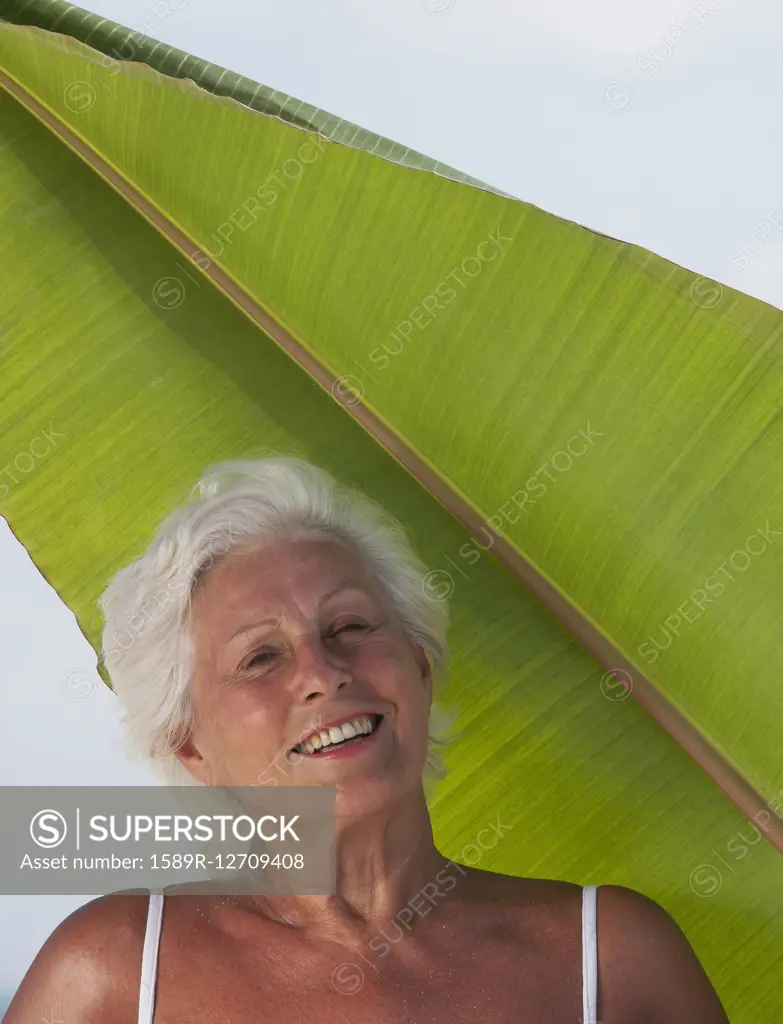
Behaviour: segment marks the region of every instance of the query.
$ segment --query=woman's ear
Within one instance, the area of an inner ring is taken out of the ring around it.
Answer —
[[[414,656],[421,673],[422,680],[428,688],[431,688],[432,678],[431,668],[426,653],[422,647],[418,645],[414,645]]]
[[[196,745],[191,731],[183,742],[173,753],[190,774],[200,782],[206,785],[211,785],[211,769]]]

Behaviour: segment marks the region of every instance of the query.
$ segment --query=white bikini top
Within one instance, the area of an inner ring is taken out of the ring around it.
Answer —
[[[597,886],[591,885],[582,888],[582,952],[583,982],[582,986],[583,1024],[597,1024]],[[159,942],[160,938],[164,897],[163,893],[150,893],[147,923],[142,956],[142,967],[138,1023],[143,1024],[153,1024],[153,1019]]]

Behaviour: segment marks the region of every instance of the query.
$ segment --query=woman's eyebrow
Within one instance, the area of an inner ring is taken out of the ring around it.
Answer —
[[[339,584],[332,590],[322,596],[318,603],[319,607],[336,594],[349,589],[353,589],[369,597],[366,591],[362,588],[353,580],[345,580]],[[229,642],[239,635],[250,630],[266,624],[272,624],[279,625],[280,617],[270,617],[242,626],[229,638]]]
[[[229,641],[234,639],[236,636],[262,625],[269,624],[279,624],[279,618],[275,617],[270,617],[257,622],[248,624],[241,627],[229,638]]]
[[[359,584],[352,580],[345,580],[339,584],[333,590],[322,596],[318,603],[319,607],[336,594],[342,591],[350,589],[357,590],[366,596],[370,596],[367,593]]]

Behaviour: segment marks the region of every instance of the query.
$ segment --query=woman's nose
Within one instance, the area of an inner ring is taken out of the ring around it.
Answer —
[[[329,649],[319,636],[314,639],[302,638],[298,677],[306,699],[311,700],[319,696],[329,696],[350,683],[352,675],[348,664]]]

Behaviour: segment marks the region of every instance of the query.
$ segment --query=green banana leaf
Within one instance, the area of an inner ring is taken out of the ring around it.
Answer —
[[[37,2],[0,4],[0,253],[4,274],[0,303],[2,461],[0,511],[99,652],[101,624],[95,601],[111,575],[144,549],[160,519],[183,500],[205,466],[221,459],[297,453],[372,494],[404,522],[432,571],[422,584],[451,603],[452,668],[443,699],[459,711],[460,738],[447,755],[449,772],[431,800],[437,845],[456,860],[490,821],[513,828],[479,866],[508,873],[632,886],[660,901],[681,923],[734,1022],[783,1020],[783,908],[781,715],[783,523],[781,332],[783,313],[642,250],[562,220],[327,113],[67,4]]]

